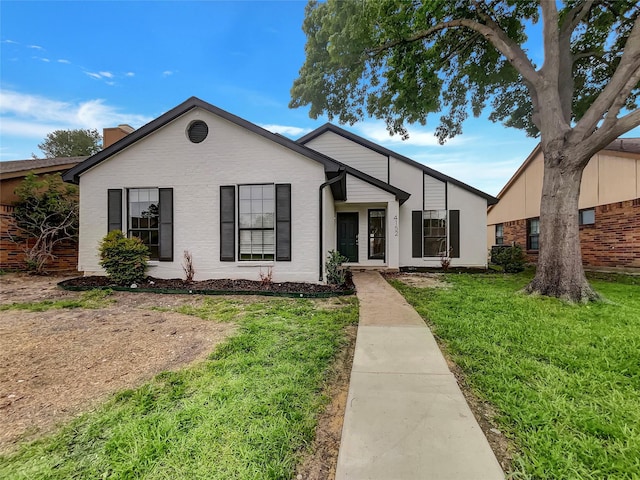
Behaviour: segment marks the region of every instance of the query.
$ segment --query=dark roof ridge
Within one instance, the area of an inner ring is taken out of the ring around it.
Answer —
[[[411,165],[419,168],[429,175],[442,181],[449,182],[486,199],[489,205],[495,204],[498,200],[494,197],[452,177],[448,176],[412,159],[364,138],[329,122],[298,139],[297,142],[304,144],[318,137],[328,131],[335,133],[383,155],[391,156]]]
[[[271,132],[251,122],[219,108],[196,97],[192,96],[185,101],[101,151],[92,156],[69,170],[63,175],[63,179],[68,182],[77,184],[79,180],[79,175],[89,169],[152,133],[191,110],[195,108],[201,108],[224,119],[258,134],[324,165],[327,171],[336,171],[339,165],[334,160],[283,136]]]

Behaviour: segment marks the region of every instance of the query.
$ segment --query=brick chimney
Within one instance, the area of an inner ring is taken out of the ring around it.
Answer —
[[[116,127],[106,128],[103,129],[103,150],[126,136],[134,131],[134,128],[129,125],[125,124],[121,124]]]

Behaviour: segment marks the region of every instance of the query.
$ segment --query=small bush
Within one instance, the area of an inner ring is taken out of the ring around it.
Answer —
[[[329,251],[327,260],[325,264],[326,270],[326,275],[327,283],[342,286],[346,284],[348,268],[342,267],[342,263],[348,260],[348,259],[335,250]]]
[[[100,264],[106,271],[108,276],[117,284],[123,286],[129,286],[144,279],[149,257],[149,248],[137,237],[128,238],[119,230],[113,230],[104,237],[99,247],[101,260]]]
[[[522,249],[519,245],[515,244],[511,246],[502,246],[492,249],[491,258],[491,262],[502,267],[505,273],[517,273],[524,270],[526,261],[524,253]]]

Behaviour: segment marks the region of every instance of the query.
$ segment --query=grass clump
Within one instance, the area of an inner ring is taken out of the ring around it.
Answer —
[[[115,300],[108,298],[112,293],[111,289],[96,289],[84,292],[79,299],[74,299],[46,300],[34,302],[19,302],[0,305],[0,311],[15,310],[24,310],[34,312],[41,312],[53,309],[72,309],[79,308],[96,309],[106,307]]]
[[[514,459],[513,478],[559,479],[564,478],[597,479],[640,479],[640,289],[636,281],[592,280],[593,286],[609,301],[585,305],[571,305],[552,298],[535,298],[517,293],[531,278],[530,274],[490,275],[447,275],[452,287],[448,289],[424,289],[407,286],[397,281],[391,282],[431,325],[435,335],[440,338],[453,359],[464,371],[470,384],[481,398],[488,400],[497,408],[499,428],[512,439],[519,451]]]
[[[354,299],[339,300],[340,308],[323,308],[321,302],[306,300],[265,300],[253,302],[208,298],[198,305],[180,307],[176,311],[215,321],[232,319],[240,325],[238,333],[216,349],[207,361],[177,372],[165,372],[140,388],[121,392],[97,412],[86,415],[65,428],[57,435],[23,447],[17,454],[0,458],[0,478],[14,479],[119,478],[176,479],[291,479],[298,460],[298,453],[311,442],[314,434],[316,417],[325,401],[321,394],[325,374],[336,354],[346,341],[345,326],[357,322],[357,308]]]

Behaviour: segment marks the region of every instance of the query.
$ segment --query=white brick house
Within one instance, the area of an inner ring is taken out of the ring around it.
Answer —
[[[198,278],[257,278],[270,267],[275,281],[321,281],[327,252],[335,248],[349,258],[349,265],[396,269],[406,267],[440,267],[440,257],[450,251],[453,266],[486,267],[486,208],[495,198],[333,125],[325,125],[295,142],[269,131],[193,97],[68,171],[63,179],[80,185],[80,232],[78,269],[86,274],[100,274],[98,244],[111,228],[143,238],[152,251],[149,274],[161,278],[182,277],[183,251],[192,253]]]

